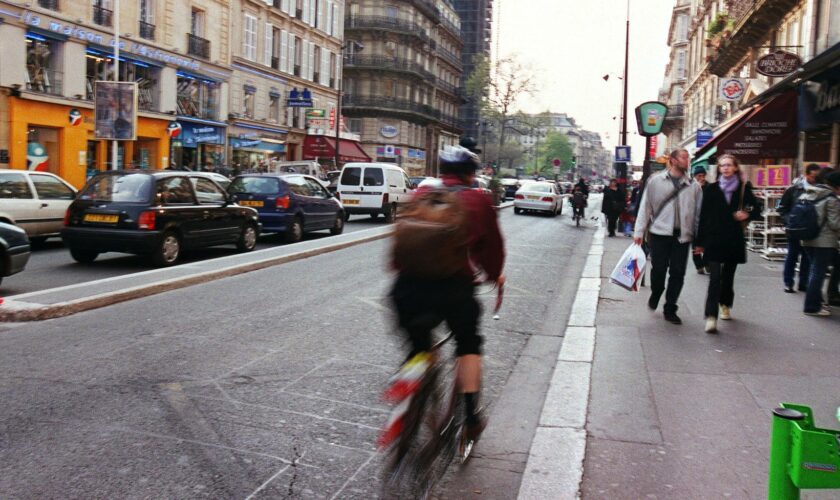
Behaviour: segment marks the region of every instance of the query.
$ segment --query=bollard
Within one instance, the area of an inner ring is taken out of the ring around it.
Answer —
[[[773,410],[770,456],[770,462],[768,488],[768,500],[798,500],[800,496],[800,490],[793,483],[788,471],[791,457],[792,422],[803,420],[806,416],[797,410],[781,407]]]

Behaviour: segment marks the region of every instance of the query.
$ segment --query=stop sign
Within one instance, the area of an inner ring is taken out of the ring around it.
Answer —
[[[558,167],[561,165],[561,161],[559,158],[555,158],[553,161],[553,166]]]

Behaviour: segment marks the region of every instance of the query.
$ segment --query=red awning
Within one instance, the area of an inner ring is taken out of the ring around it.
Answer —
[[[303,145],[303,160],[335,159],[335,138],[331,138],[326,136],[310,136],[305,137]],[[372,160],[363,150],[358,142],[345,139],[340,139],[340,163],[355,162],[371,162]]]
[[[796,158],[797,154],[797,127],[798,97],[795,91],[788,91],[751,110],[715,137],[694,154],[699,158],[712,148],[717,146],[716,157],[725,154],[732,154],[743,164],[757,164],[764,159]]]

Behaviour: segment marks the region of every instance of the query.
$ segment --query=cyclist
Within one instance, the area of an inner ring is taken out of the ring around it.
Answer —
[[[575,216],[582,220],[584,219],[585,209],[587,205],[587,193],[582,190],[577,184],[574,188],[572,196],[570,200],[573,207],[573,216]]]
[[[506,279],[502,273],[505,256],[504,244],[491,198],[478,191],[470,189],[480,164],[477,156],[465,148],[458,146],[442,151],[439,158],[443,187],[454,190],[467,217],[469,257],[464,258],[459,271],[451,277],[431,279],[404,272],[394,263],[398,275],[391,292],[401,330],[409,337],[412,347],[409,360],[417,353],[430,350],[432,343],[431,330],[444,321],[452,331],[456,340],[457,374],[458,388],[463,395],[466,412],[466,438],[476,442],[486,424],[486,419],[481,417],[478,406],[481,381],[481,347],[483,340],[478,331],[481,308],[475,297],[475,277],[479,268],[486,276],[487,281],[493,281],[501,287]],[[420,187],[416,196],[429,189],[441,189],[433,187]]]

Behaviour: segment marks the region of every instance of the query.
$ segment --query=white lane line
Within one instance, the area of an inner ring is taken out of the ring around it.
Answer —
[[[360,471],[366,467],[376,455],[372,454],[351,476],[331,498],[331,500],[335,500],[351,482],[353,482]]]
[[[259,493],[264,489],[273,481],[287,470],[292,465],[287,465],[282,468],[273,475],[261,485],[253,492],[247,496],[245,500],[251,500]]]

